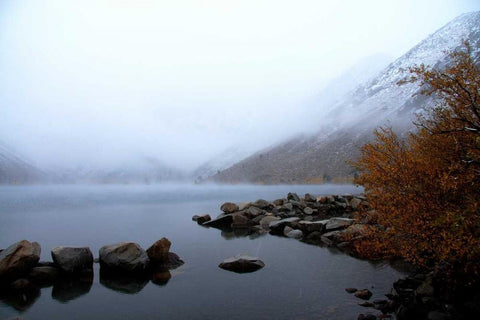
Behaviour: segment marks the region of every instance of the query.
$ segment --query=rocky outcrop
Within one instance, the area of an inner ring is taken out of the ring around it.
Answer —
[[[22,240],[8,247],[0,253],[0,282],[8,281],[19,277],[28,273],[36,265],[40,258],[41,248],[37,242],[30,242],[26,240]]]
[[[101,268],[120,273],[141,273],[145,272],[149,265],[149,259],[147,254],[138,244],[131,242],[122,242],[120,243],[103,246],[99,251],[99,260]]]
[[[240,273],[247,273],[256,271],[264,267],[266,265],[262,261],[257,258],[246,255],[237,255],[237,256],[225,259],[222,263],[219,264],[219,267],[226,270],[235,272]]]
[[[224,213],[231,213],[235,212],[239,210],[239,206],[234,203],[230,202],[225,202],[227,203],[222,204],[220,208]]]
[[[51,252],[52,260],[58,267],[62,272],[70,274],[79,272],[86,269],[93,269],[93,255],[88,247],[64,247],[60,246],[55,248]]]

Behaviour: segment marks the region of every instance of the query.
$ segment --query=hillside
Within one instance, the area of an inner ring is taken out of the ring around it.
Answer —
[[[373,130],[380,125],[390,125],[401,135],[413,129],[412,121],[425,107],[434,105],[433,97],[428,98],[418,95],[420,89],[417,84],[407,84],[400,86],[396,83],[407,76],[409,67],[418,64],[423,64],[438,68],[449,63],[448,52],[460,47],[463,40],[468,40],[477,55],[480,51],[480,11],[459,16],[421,42],[378,74],[375,78],[358,86],[353,90],[339,98],[327,111],[313,116],[324,119],[323,124],[315,135],[295,137],[286,142],[261,151],[212,176],[210,180],[226,183],[251,182],[256,183],[315,183],[336,178],[352,177],[353,171],[346,161],[358,157],[360,146],[371,139]]]
[[[46,174],[34,166],[24,159],[4,143],[0,142],[0,184],[24,184],[40,182],[46,179]]]

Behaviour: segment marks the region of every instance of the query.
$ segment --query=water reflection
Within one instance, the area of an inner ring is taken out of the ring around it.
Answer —
[[[100,271],[100,283],[105,287],[112,290],[123,293],[128,294],[136,294],[140,292],[145,287],[149,280],[147,275],[133,275],[111,274],[104,272]]]
[[[8,305],[21,312],[25,311],[32,306],[35,302],[41,295],[41,289],[33,285],[28,285],[27,287],[20,290],[11,290],[7,292],[2,292],[0,295],[1,300]]]
[[[55,282],[53,286],[52,293],[52,298],[62,303],[66,303],[70,301],[78,298],[84,295],[89,293],[92,286],[94,277],[93,274],[93,270],[83,274],[77,278],[69,277],[64,277]]]
[[[167,268],[157,268],[153,270],[151,278],[151,282],[159,286],[165,286],[171,278],[172,276],[170,272]]]

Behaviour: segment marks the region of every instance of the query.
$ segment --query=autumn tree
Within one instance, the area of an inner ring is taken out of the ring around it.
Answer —
[[[354,164],[359,172],[356,182],[364,186],[366,195],[374,211],[362,213],[361,219],[369,219],[374,226],[367,238],[355,245],[359,253],[368,256],[401,256],[418,266],[428,268],[441,266],[449,277],[465,284],[480,279],[480,80],[480,68],[467,42],[462,50],[451,53],[451,64],[441,71],[421,65],[410,68],[411,76],[400,83],[417,82],[422,88],[421,94],[434,97],[438,103],[417,119],[417,130],[402,140],[389,128],[376,129],[374,141],[364,146],[360,157]]]

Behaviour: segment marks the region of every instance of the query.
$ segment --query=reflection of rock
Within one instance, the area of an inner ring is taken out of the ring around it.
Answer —
[[[28,280],[24,279],[18,279],[12,283],[8,291],[2,294],[2,301],[11,306],[15,309],[19,311],[25,311],[35,303],[41,293],[39,288],[31,284]]]
[[[171,274],[167,268],[157,268],[152,271],[151,282],[157,285],[163,286],[167,284],[171,277]]]
[[[99,250],[100,262],[101,267],[104,271],[108,270],[113,272],[134,273],[144,273],[148,267],[149,261],[147,254],[138,244],[131,242],[122,242],[116,244],[104,246]]]
[[[237,255],[237,256],[225,259],[222,263],[219,264],[219,267],[229,271],[240,273],[244,273],[253,272],[264,267],[266,265],[262,261],[257,258],[246,255]]]
[[[23,240],[8,247],[0,253],[0,281],[11,279],[15,279],[29,272],[29,270],[35,266],[39,260],[41,250],[40,245],[36,242],[30,242],[26,240]]]
[[[100,272],[100,283],[107,288],[116,291],[123,293],[130,294],[136,294],[140,292],[144,288],[148,282],[148,277],[139,274],[135,275],[131,274],[122,274],[124,275],[117,274],[113,274],[107,273],[101,269]]]
[[[77,298],[86,294],[90,291],[93,281],[93,270],[89,269],[81,272],[78,276],[74,277],[61,277],[54,283],[52,291],[52,298],[63,303],[66,303]]]
[[[69,273],[73,273],[78,272],[85,269],[92,269],[93,265],[93,255],[88,247],[60,247],[62,246],[54,248],[51,252],[51,255],[54,262],[63,272]]]
[[[28,277],[33,283],[42,287],[47,287],[53,285],[56,280],[58,279],[59,275],[59,271],[57,268],[49,266],[38,266],[34,268],[33,268],[29,274]]]

